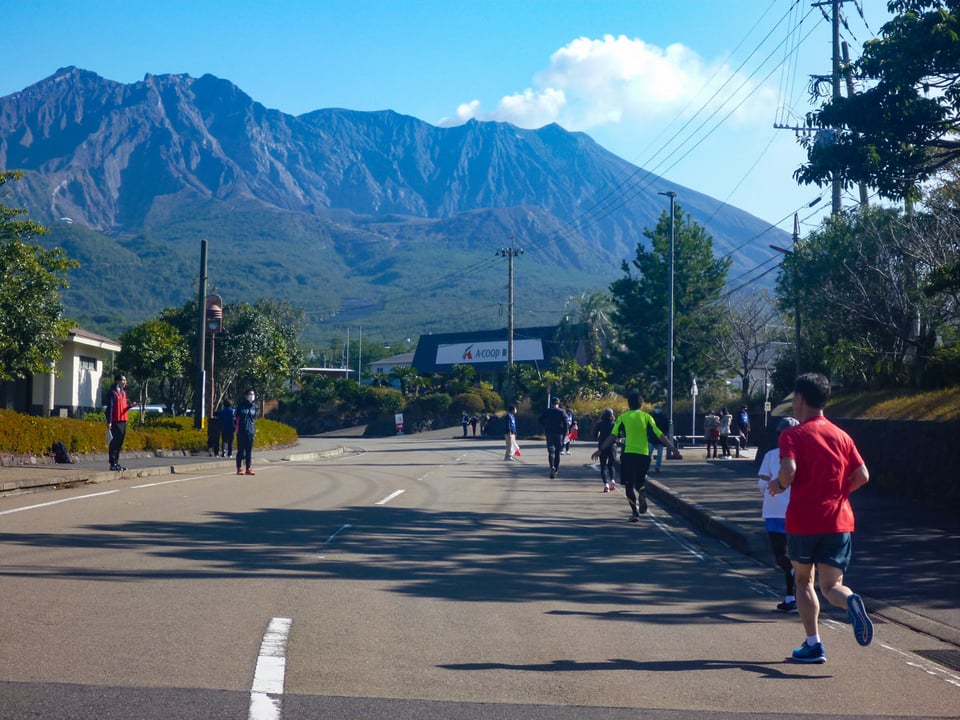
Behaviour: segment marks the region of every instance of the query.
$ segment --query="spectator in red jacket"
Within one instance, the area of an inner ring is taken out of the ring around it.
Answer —
[[[131,407],[126,392],[127,378],[121,373],[114,375],[114,383],[110,390],[106,413],[106,420],[110,436],[108,456],[111,470],[116,471],[122,471],[127,469],[119,464],[119,457],[124,442],[127,422],[127,413]]]

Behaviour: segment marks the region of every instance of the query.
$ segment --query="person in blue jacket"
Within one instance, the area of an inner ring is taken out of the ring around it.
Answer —
[[[514,461],[514,447],[516,444],[516,437],[517,431],[516,416],[517,408],[513,405],[508,407],[505,422],[505,437],[506,449],[504,459],[506,461]]]

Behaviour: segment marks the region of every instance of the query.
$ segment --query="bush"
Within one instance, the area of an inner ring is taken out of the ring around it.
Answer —
[[[482,411],[491,414],[503,411],[505,407],[503,399],[489,384],[485,382],[470,392],[478,395],[483,400],[483,407]]]
[[[471,392],[462,393],[454,397],[449,408],[451,414],[458,415],[465,413],[468,415],[475,415],[479,416],[484,410],[484,399],[479,393],[471,391]]]
[[[451,396],[445,393],[436,393],[431,395],[416,398],[408,404],[407,411],[414,419],[419,419],[442,418],[450,415],[450,410],[452,402]]]
[[[924,374],[924,388],[942,388],[960,385],[960,344],[949,347],[938,348],[931,358]]]
[[[0,452],[18,455],[41,455],[50,453],[53,443],[59,440],[65,443],[69,452],[76,454],[88,454],[107,451],[105,438],[106,424],[103,416],[92,415],[83,420],[57,417],[45,418],[0,410]],[[207,430],[194,430],[192,417],[149,417],[141,427],[137,421],[136,413],[131,413],[123,449],[130,451],[178,450],[187,451],[201,451],[207,448]],[[297,442],[298,437],[295,429],[281,423],[261,418],[257,420],[256,448],[287,445]]]

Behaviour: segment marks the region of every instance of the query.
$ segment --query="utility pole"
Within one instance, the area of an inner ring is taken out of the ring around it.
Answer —
[[[795,368],[796,376],[800,376],[801,368],[801,324],[800,311],[801,303],[799,295],[800,291],[800,276],[798,264],[795,259],[791,273],[790,281],[794,299],[795,343]],[[770,244],[770,248],[787,256],[795,256],[800,237],[799,215],[794,213],[793,250]]]
[[[850,69],[849,46],[845,40],[842,44],[842,50],[844,74],[847,96],[848,98],[854,95],[854,87],[852,75]],[[864,208],[868,207],[869,201],[867,187],[864,182],[860,182],[859,187],[860,205]]]
[[[834,101],[841,97],[840,24],[840,7],[843,0],[832,0],[832,97]],[[831,210],[834,217],[839,216],[842,209],[841,196],[841,184],[840,179],[835,171],[832,180],[832,203]]]
[[[801,373],[801,327],[799,289],[799,264],[795,261],[794,266],[793,280],[795,300],[794,316],[795,322],[795,377],[799,377]],[[798,214],[794,213],[793,248],[793,253],[796,253],[798,244],[800,240],[800,227]]]
[[[843,3],[852,0],[821,0],[810,5],[821,9],[828,4],[831,8],[832,50],[831,75],[832,99],[836,100],[842,97],[841,88],[841,52],[840,29],[840,9]],[[831,188],[832,192],[831,211],[833,216],[839,215],[842,210],[841,193],[841,178],[835,174],[832,179]],[[809,135],[814,132],[813,128],[806,126],[792,126],[774,122],[775,129],[791,129],[798,135]],[[817,132],[818,137],[826,137],[828,133],[837,131],[822,130]],[[865,190],[861,190],[861,203],[865,197]]]
[[[674,315],[675,311],[674,292],[675,260],[675,201],[678,193],[671,191],[664,191],[657,194],[669,197],[670,203],[670,232],[669,255],[669,315],[667,348],[668,356],[668,436],[672,438],[674,434],[674,416],[673,412],[674,388]]]
[[[515,239],[512,234],[510,238],[511,243],[509,248],[500,248],[496,254],[508,258],[508,326],[507,330],[508,342],[507,376],[505,387],[505,401],[509,404],[512,400],[512,379],[514,360],[514,258],[524,253],[523,248],[517,249],[514,244]]]

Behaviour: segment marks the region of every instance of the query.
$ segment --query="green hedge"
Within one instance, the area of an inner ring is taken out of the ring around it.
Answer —
[[[55,441],[63,441],[72,454],[87,454],[107,451],[105,436],[106,426],[102,414],[98,419],[43,418],[0,409],[0,452],[18,455],[38,455],[49,454]],[[207,430],[194,430],[192,417],[150,417],[140,426],[136,412],[131,412],[123,449],[129,452],[163,450],[201,451],[207,448]],[[266,419],[258,419],[255,447],[266,447],[294,444],[298,438],[296,431],[290,426]]]

